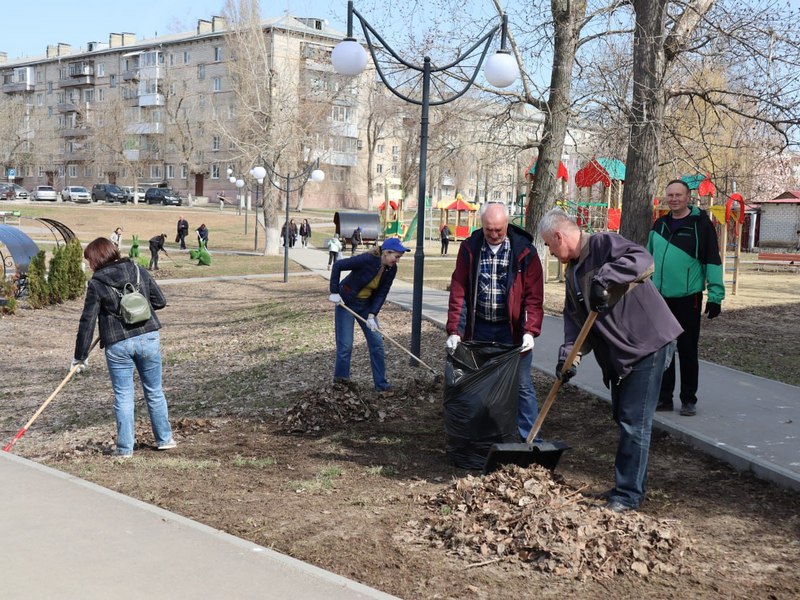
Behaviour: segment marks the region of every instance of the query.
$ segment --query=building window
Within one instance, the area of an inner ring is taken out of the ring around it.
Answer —
[[[228,105],[228,119],[231,120],[235,119],[236,115],[235,105]]]
[[[383,189],[384,187],[382,183],[378,183],[377,185],[376,183],[376,193],[381,194],[383,193]]]
[[[376,173],[380,174],[383,173],[383,164],[377,164],[376,167]]]
[[[397,164],[393,164],[391,168],[391,171],[393,175],[397,175],[398,170],[398,166]]]
[[[97,101],[99,102],[103,102],[104,100],[104,88],[98,88],[97,93]]]
[[[376,148],[376,152],[379,154],[383,154],[385,150],[385,147],[383,143],[379,143],[381,144],[377,144]]]
[[[218,62],[222,61],[222,48],[220,47],[214,47],[214,62]]]
[[[84,177],[89,178],[93,177],[92,176],[92,166],[88,165],[84,167]]]
[[[38,165],[38,177],[43,177],[45,174],[45,167],[42,165]]]
[[[359,150],[359,151],[363,149],[363,141],[360,139],[358,139],[357,142],[357,150]]]
[[[53,108],[52,106],[48,106],[48,117],[52,117],[53,115]]]
[[[170,164],[166,164],[166,179],[174,179],[175,177],[175,170],[174,165]]]
[[[341,183],[345,182],[345,175],[346,173],[344,167],[334,167],[332,177],[333,183]]]
[[[160,180],[162,177],[162,170],[161,165],[150,165],[150,178],[154,180]]]
[[[47,94],[52,94],[53,92],[53,83],[52,81],[48,81],[47,84]]]
[[[181,173],[180,178],[184,180],[188,178],[188,167],[186,164],[182,164],[181,167],[180,171]]]
[[[105,76],[105,72],[104,63],[100,63],[96,65],[97,75],[97,76],[101,77]]]
[[[169,53],[169,66],[174,66],[175,60],[174,53]]]
[[[222,78],[220,77],[215,77],[213,80],[213,90],[214,92],[218,92],[222,91]]]
[[[333,106],[332,111],[332,120],[335,122],[350,122],[351,116],[351,111],[350,107],[340,106]]]
[[[72,165],[72,164],[67,166],[67,176],[71,178],[77,178],[77,165]]]
[[[44,94],[40,93],[39,92],[36,96],[36,100],[37,106],[41,106],[40,107],[44,105]]]
[[[219,179],[220,177],[220,168],[219,164],[215,163],[211,163],[211,179]]]
[[[494,190],[493,193],[493,200],[496,201],[500,201],[501,199],[501,194],[500,190]]]
[[[212,137],[212,142],[211,147],[213,151],[219,151],[220,149],[220,137],[216,135]]]
[[[191,57],[189,51],[184,51],[183,54],[183,63],[185,64],[189,64],[191,60]]]
[[[399,146],[395,146],[392,146],[392,153],[393,157],[397,157],[399,154]]]
[[[199,80],[203,80],[205,77],[205,64],[199,64],[197,67],[197,76]]]

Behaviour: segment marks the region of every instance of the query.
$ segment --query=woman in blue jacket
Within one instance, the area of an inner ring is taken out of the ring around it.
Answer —
[[[391,387],[385,376],[385,362],[383,340],[379,332],[377,316],[385,300],[397,273],[397,263],[405,252],[410,251],[396,238],[389,238],[380,247],[376,246],[371,251],[334,263],[331,271],[329,300],[337,305],[335,311],[336,357],[334,369],[334,383],[349,381],[355,317],[342,304],[363,318],[358,322],[364,333],[368,346],[374,385],[377,391],[388,391]],[[340,272],[350,271],[349,275],[340,283]]]

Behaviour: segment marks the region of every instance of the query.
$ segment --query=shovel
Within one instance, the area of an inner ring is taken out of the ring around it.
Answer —
[[[523,467],[527,467],[533,464],[538,464],[553,471],[563,452],[571,447],[563,442],[534,442],[562,384],[561,379],[557,377],[528,436],[525,443],[507,443],[495,444],[491,447],[484,466],[484,474],[489,474],[504,464],[515,464]],[[568,369],[568,365],[572,366],[598,315],[597,311],[591,311],[564,362],[564,369]]]
[[[441,375],[434,369],[428,365],[419,358],[404,347],[398,342],[379,329],[378,328],[378,333],[385,339],[389,340],[391,342],[401,350],[410,356],[420,364],[429,370],[437,379]],[[363,317],[351,309],[342,301],[339,305],[359,320],[366,324],[368,323]]]

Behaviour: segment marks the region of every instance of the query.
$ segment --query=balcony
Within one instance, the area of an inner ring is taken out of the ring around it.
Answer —
[[[79,102],[67,101],[62,103],[57,103],[56,108],[57,112],[61,113],[65,113],[84,112],[90,109],[90,102]]]
[[[155,122],[141,122],[139,123],[134,123],[126,126],[125,131],[126,134],[139,135],[165,134],[165,126],[163,123]]]
[[[92,129],[87,127],[73,127],[71,128],[66,128],[59,130],[59,136],[63,138],[86,137],[94,133]]]
[[[132,162],[149,160],[152,161],[161,160],[160,152],[153,150],[127,149],[123,151],[125,159]]]
[[[70,153],[64,152],[60,157],[63,163],[67,164],[79,162],[86,162],[91,160],[94,158],[90,152],[83,150]]]
[[[165,106],[165,95],[158,93],[154,93],[152,94],[140,94],[138,97],[138,106],[142,107],[151,106]]]
[[[68,76],[64,79],[60,81],[61,88],[93,86],[95,82],[95,76],[94,65],[87,63],[77,63],[70,65],[68,71]]]
[[[122,80],[127,82],[132,81],[139,81],[139,72],[137,68],[133,70],[129,70],[123,71],[121,76]]]
[[[357,152],[341,152],[333,151],[324,162],[333,166],[350,167],[356,166],[357,162]]]
[[[34,84],[31,82],[16,82],[12,83],[4,83],[1,90],[5,93],[32,92],[34,89]]]

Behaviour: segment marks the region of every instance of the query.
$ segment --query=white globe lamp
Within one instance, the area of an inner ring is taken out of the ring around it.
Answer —
[[[499,51],[488,58],[484,67],[484,75],[487,81],[492,85],[498,88],[506,88],[513,84],[519,77],[519,71],[517,63],[508,51]]]
[[[365,69],[368,59],[366,50],[357,42],[352,39],[345,39],[334,48],[331,55],[331,61],[336,72],[343,75],[352,76],[358,75]]]

